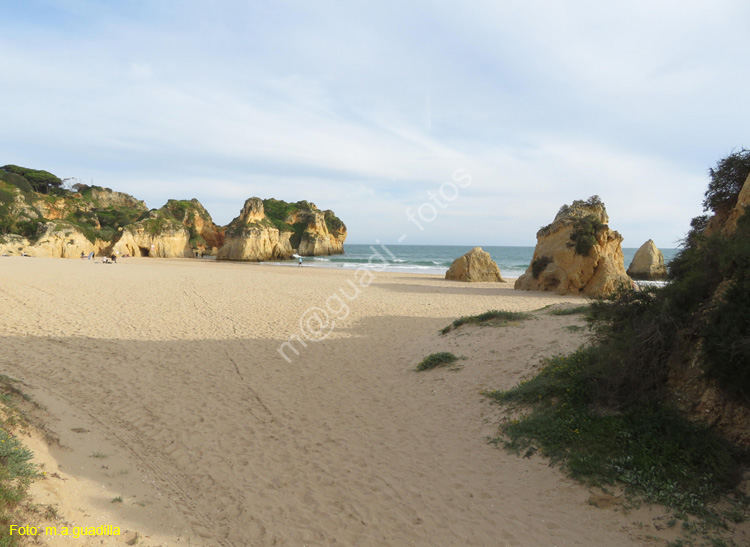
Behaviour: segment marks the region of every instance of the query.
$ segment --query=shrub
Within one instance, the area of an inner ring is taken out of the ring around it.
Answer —
[[[346,230],[344,223],[331,210],[324,211],[324,217],[327,229],[328,229],[329,233],[338,234]]]
[[[708,514],[706,503],[713,501],[736,484],[739,477],[739,465],[732,450],[707,429],[690,423],[674,411],[662,405],[648,404],[638,406],[621,413],[605,413],[598,411],[591,382],[591,368],[597,368],[597,356],[584,348],[570,355],[549,359],[539,375],[507,391],[485,393],[499,403],[529,405],[534,409],[525,419],[506,422],[501,429],[504,437],[492,440],[516,451],[525,451],[529,455],[539,448],[544,455],[561,464],[572,476],[594,484],[612,484],[619,480],[631,491],[645,496],[649,501],[661,503],[683,511],[704,516]]]
[[[9,172],[0,170],[0,180],[6,182],[15,186],[25,193],[33,191],[31,184],[22,176],[16,173]]]
[[[263,201],[265,215],[268,217],[276,228],[282,231],[296,231],[287,221],[292,214],[301,208],[299,203],[295,204],[271,198]]]
[[[573,222],[573,230],[570,236],[571,241],[575,243],[575,250],[576,254],[584,256],[588,255],[591,249],[597,243],[596,234],[604,225],[594,215],[586,215],[588,216],[575,218]]]
[[[710,210],[716,212],[729,209],[736,204],[738,195],[750,172],[750,150],[742,148],[739,152],[734,152],[717,162],[716,168],[709,168],[711,181],[706,192],[703,204],[704,210]]]
[[[442,334],[446,334],[455,328],[468,323],[490,326],[504,326],[509,324],[514,321],[526,320],[532,317],[529,313],[498,310],[491,310],[475,316],[464,316],[455,320],[441,331]]]
[[[570,307],[562,308],[558,308],[552,309],[549,313],[556,316],[563,316],[580,314],[584,314],[588,313],[591,309],[589,305],[584,305],[582,306]]]
[[[42,224],[43,223],[37,220],[23,220],[15,223],[15,228],[14,233],[22,236],[30,240],[35,240],[38,236]]]
[[[460,358],[449,352],[440,352],[431,354],[424,359],[417,365],[416,370],[421,371],[431,369],[440,366],[444,366],[458,360]]]
[[[48,193],[50,189],[61,187],[63,183],[60,178],[46,171],[27,168],[14,165],[4,165],[0,170],[20,175],[26,179],[34,190],[41,193]]]

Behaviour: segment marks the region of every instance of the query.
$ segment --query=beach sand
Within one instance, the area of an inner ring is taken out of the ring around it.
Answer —
[[[530,311],[580,298],[512,290],[512,284],[450,282],[428,276],[377,273],[371,284],[355,293],[360,277],[349,271],[191,260],[125,259],[115,266],[80,260],[0,258],[1,337],[0,372],[24,382],[23,389],[42,405],[50,446],[39,436],[29,440],[39,453],[48,476],[33,487],[38,501],[57,505],[61,520],[75,526],[112,525],[139,535],[137,545],[506,545],[565,546],[637,545],[649,543],[661,514],[658,508],[626,513],[604,496],[567,478],[540,456],[522,458],[488,444],[487,437],[496,433],[502,410],[480,394],[483,389],[507,388],[538,370],[540,358],[575,349],[585,337],[563,327],[582,323],[579,316],[554,317],[539,311],[532,320],[502,328],[468,326],[441,337],[438,331],[457,317],[495,309]],[[287,346],[285,360],[277,349],[293,335],[300,335],[300,319],[316,326],[312,305],[328,312],[335,325],[323,341],[294,342],[298,355]],[[414,367],[426,354],[447,350],[466,357],[457,367],[415,373]],[[124,545],[122,536],[75,540],[77,545]],[[43,544],[71,545],[70,539],[38,537]],[[349,307],[347,315],[334,294]]]

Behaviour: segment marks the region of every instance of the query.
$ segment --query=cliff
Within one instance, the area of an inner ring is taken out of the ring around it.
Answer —
[[[224,245],[219,251],[216,259],[225,260],[258,261],[290,258],[294,253],[303,256],[317,256],[343,253],[343,244],[346,237],[346,228],[343,222],[335,216],[332,211],[321,211],[312,203],[304,201],[293,203],[272,199],[262,200],[254,196],[246,201],[240,214],[227,226]]]
[[[717,207],[703,229],[697,224],[686,239],[685,246],[670,264],[670,282],[668,295],[671,303],[688,316],[681,324],[679,351],[671,354],[668,384],[673,403],[694,420],[704,422],[716,428],[725,438],[745,448],[750,447],[750,304],[750,180],[749,174],[730,208]]]
[[[241,215],[227,227],[217,226],[199,200],[169,200],[162,208],[149,211],[145,203],[127,194],[96,186],[75,183],[70,190],[64,188],[63,180],[48,172],[11,165],[0,167],[0,254],[27,254],[31,256],[74,257],[90,253],[174,258],[193,257],[198,252],[215,255],[231,260],[261,260],[289,258],[295,253],[306,256],[342,253],[346,232],[345,224],[331,211],[321,211],[314,204],[303,201],[292,203],[271,199],[262,201],[254,197],[246,203]]]
[[[516,280],[514,289],[553,291],[563,294],[571,293],[592,296],[604,296],[612,293],[622,285],[629,286],[630,281],[625,271],[621,246],[622,236],[608,227],[609,219],[604,205],[596,195],[585,201],[575,201],[570,206],[563,205],[552,223],[538,231],[532,262],[526,272]]]
[[[251,198],[246,201],[240,214],[227,226],[224,245],[219,249],[217,260],[263,261],[273,259],[290,259],[294,251],[290,242],[293,232],[288,230],[280,230],[265,216],[263,201],[258,198]]]

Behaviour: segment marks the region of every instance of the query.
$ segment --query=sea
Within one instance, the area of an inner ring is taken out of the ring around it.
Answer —
[[[303,265],[322,268],[350,269],[371,268],[388,272],[417,273],[443,276],[454,260],[471,250],[473,246],[447,245],[416,245],[344,244],[345,254],[320,257],[302,257]],[[489,253],[493,260],[497,263],[504,278],[516,278],[523,274],[530,265],[534,250],[534,246],[482,246],[482,249]],[[624,264],[627,269],[638,248],[623,248]],[[661,249],[667,264],[676,254],[679,249]],[[286,262],[276,264],[292,266],[298,262]]]

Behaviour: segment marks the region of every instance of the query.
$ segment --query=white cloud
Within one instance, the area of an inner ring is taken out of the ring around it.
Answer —
[[[741,3],[634,2],[618,6],[593,2],[546,3],[448,2],[381,3],[279,2],[272,5],[229,1],[208,4],[176,2],[99,4],[81,0],[43,4],[45,17],[29,16],[30,3],[7,13],[6,31],[0,39],[0,71],[3,163],[20,163],[130,192],[156,208],[169,198],[199,198],[219,222],[229,222],[249,196],[307,199],[334,210],[348,225],[352,241],[395,241],[407,228],[404,209],[418,205],[459,167],[471,172],[475,182],[413,241],[424,243],[533,244],[536,229],[550,220],[561,204],[599,193],[607,204],[613,226],[635,247],[649,237],[668,247],[686,231],[690,218],[699,212],[707,167],[742,142],[750,119],[744,97],[750,77],[742,68],[749,39],[742,26],[749,10]]]

